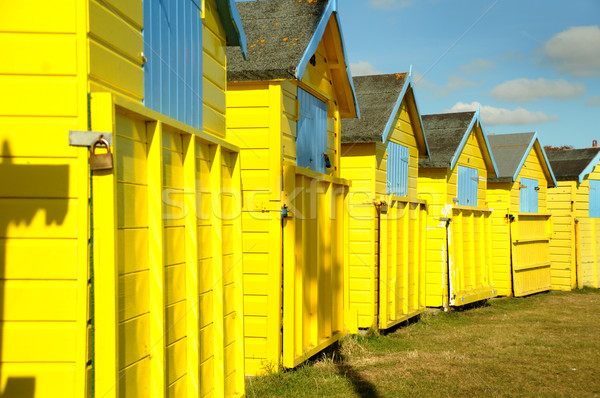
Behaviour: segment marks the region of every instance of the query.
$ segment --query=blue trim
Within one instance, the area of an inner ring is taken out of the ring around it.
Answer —
[[[346,62],[346,47],[342,27],[341,21],[339,15],[337,11],[337,0],[330,0],[335,3],[335,9],[334,13],[338,27],[344,60],[346,67],[346,72],[349,83],[351,87],[353,100],[356,113],[358,119],[360,119],[360,111],[359,107],[356,93],[353,82],[353,79],[350,71],[348,62]]]
[[[341,22],[337,10],[337,0],[329,0],[329,2],[317,27],[308,45],[295,70],[295,76],[297,80],[301,81],[307,67],[309,60],[316,51],[332,14],[335,16],[339,31],[343,56],[347,77],[351,88],[354,106],[358,118],[360,118],[360,111],[351,73],[349,67],[348,62],[346,62],[346,48],[343,35]]]
[[[538,136],[537,132],[535,132],[528,147],[523,156],[519,164],[513,177],[512,178],[513,182],[516,180],[531,150],[537,141],[538,144],[543,155],[547,170],[548,170],[555,188],[557,186],[557,182],[550,164],[545,151],[542,146]]]
[[[301,81],[309,61],[312,56],[316,51],[319,44],[322,38],[330,17],[333,12],[337,10],[337,4],[336,0],[330,0],[316,29],[300,61],[296,67],[295,76],[299,81]]]
[[[578,178],[579,183],[582,183],[586,175],[590,174],[600,161],[600,152],[599,152],[579,175]]]
[[[419,117],[420,127],[421,125],[421,130],[425,146],[426,151],[426,155],[430,158],[430,152],[426,136],[426,134],[422,120],[421,113],[420,113],[413,82],[412,73],[412,66],[411,64],[409,71],[409,77],[408,75],[409,83],[410,85],[413,90],[413,96],[416,110]]]
[[[543,155],[546,164],[554,185],[554,187],[557,187],[557,181],[554,174],[550,163],[546,153],[541,143],[537,137],[537,132],[536,134],[536,139],[538,142],[538,144]]]
[[[483,131],[483,128],[481,127],[480,112],[480,108],[479,106],[463,137],[457,149],[454,154],[450,164],[451,171],[455,167],[461,152],[462,152],[470,134],[475,125],[475,121],[479,123],[480,128],[486,147],[487,152],[491,161],[493,169],[495,176],[498,176],[498,171],[496,163],[492,153],[490,145],[486,135]]]
[[[413,89],[414,102],[417,113],[419,117],[419,121],[422,135],[425,146],[425,150],[428,157],[429,157],[429,148],[426,137],[424,127],[414,91],[413,83],[412,78],[412,64],[406,79],[402,90],[394,106],[393,110],[387,123],[382,134],[382,142],[385,143],[388,141],[390,132],[392,131],[393,123],[403,100],[407,92],[409,87]]]
[[[488,154],[489,154],[490,158],[496,177],[499,175],[497,166],[491,150],[491,147],[487,138],[487,135],[483,132],[483,128],[481,128],[483,137],[486,145]]]
[[[391,114],[382,133],[382,142],[385,143],[388,141],[390,132],[391,132],[393,126],[393,122],[408,88],[409,82],[405,80],[403,88],[398,97]]]
[[[453,156],[450,163],[450,169],[453,170],[463,149],[474,126],[477,119],[478,113],[476,112],[465,132],[458,147],[453,155]]]
[[[515,173],[512,177],[512,181],[515,182],[521,170],[532,148],[535,143],[537,133],[534,133],[534,135],[525,152],[517,168],[516,169]]]
[[[240,46],[244,59],[247,59],[247,44],[246,37],[236,4],[235,0],[216,0],[218,10],[220,15],[219,16],[225,30],[229,46]]]

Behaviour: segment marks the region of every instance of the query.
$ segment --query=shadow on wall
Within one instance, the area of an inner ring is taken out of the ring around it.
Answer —
[[[13,397],[26,398],[34,397],[36,385],[35,375],[5,376],[5,364],[15,361],[3,350],[11,343],[5,341],[4,331],[6,322],[19,322],[25,319],[5,319],[6,309],[13,304],[6,299],[6,286],[11,277],[10,273],[16,269],[17,265],[13,262],[9,263],[9,227],[20,225],[31,225],[32,221],[39,211],[45,211],[45,225],[63,224],[67,211],[67,201],[56,198],[44,198],[43,193],[35,195],[36,192],[44,191],[42,187],[48,187],[51,183],[53,192],[65,193],[63,199],[68,196],[69,176],[69,165],[14,164],[9,143],[5,141],[2,145],[2,151],[0,161],[0,289],[0,397],[5,398]],[[36,275],[27,275],[18,279],[36,278]],[[27,269],[27,264],[19,264],[18,267]],[[10,236],[18,238],[21,236]]]

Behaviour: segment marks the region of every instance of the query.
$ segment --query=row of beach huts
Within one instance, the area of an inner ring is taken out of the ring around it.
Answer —
[[[412,72],[351,78],[336,0],[273,0],[236,3],[232,0],[105,0],[49,1],[3,2],[0,14],[0,143],[2,147],[0,173],[0,397],[216,397],[245,395],[245,377],[295,367],[345,336],[366,328],[386,330],[423,312],[427,306],[447,309],[499,296],[523,296],[553,289],[568,290],[582,286],[600,287],[600,148],[545,151],[537,133],[486,135],[479,111],[428,115],[418,108]]]

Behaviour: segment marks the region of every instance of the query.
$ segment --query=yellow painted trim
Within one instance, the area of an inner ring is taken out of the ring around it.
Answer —
[[[277,201],[281,200],[281,190],[282,192],[281,182],[283,154],[282,152],[281,133],[282,111],[283,107],[282,100],[282,91],[280,83],[270,83],[268,87],[269,107],[269,152],[268,156],[269,160],[269,186],[273,188],[270,193],[270,201]]]
[[[342,338],[349,333],[340,331],[336,333],[331,337],[324,340],[320,343],[314,347],[304,352],[302,355],[295,358],[291,367],[295,367],[324,349]]]
[[[393,321],[387,322],[382,326],[379,327],[382,329],[388,329],[393,327],[414,317],[425,312],[426,307],[422,306],[417,310],[413,311],[399,317]]]
[[[242,190],[241,181],[241,154],[235,153],[235,160],[231,185],[235,198],[235,214],[241,215],[233,220],[233,229],[231,238],[233,247],[233,269],[235,289],[235,299],[237,303],[235,310],[236,311],[235,322],[236,367],[235,382],[237,394],[243,396],[245,392],[245,364],[244,332],[243,279],[243,257],[244,255],[242,247],[242,224],[241,220],[242,208],[242,201],[241,194]]]
[[[90,389],[88,385],[96,382],[97,377],[90,381],[87,369],[87,362],[94,354],[88,352],[89,344],[88,340],[87,325],[88,317],[91,316],[89,309],[89,257],[90,245],[88,241],[90,237],[90,219],[88,199],[90,195],[89,188],[89,157],[87,148],[78,148],[77,170],[79,190],[78,194],[79,220],[77,263],[81,265],[78,269],[77,275],[78,283],[78,297],[79,305],[77,309],[76,326],[78,331],[76,344],[75,379],[75,396],[84,396]],[[78,110],[77,119],[77,125],[80,130],[87,130],[89,122],[87,114],[88,106],[87,85],[88,58],[87,43],[88,3],[83,2],[76,7],[76,40],[77,106]],[[112,372],[119,372],[115,367]],[[116,268],[116,262],[112,265]],[[96,345],[98,340],[96,335]],[[96,383],[96,392],[98,388]]]
[[[165,316],[164,233],[163,210],[162,196],[163,184],[162,142],[163,129],[161,120],[147,124],[148,147],[147,170],[148,192],[148,227],[149,249],[150,295],[150,371],[151,379],[150,394],[152,398],[161,398],[166,396],[166,375]]]
[[[185,204],[185,248],[186,270],[186,318],[187,374],[186,381],[188,398],[198,397],[200,390],[200,327],[199,300],[200,294],[198,274],[199,263],[198,254],[198,234],[196,168],[196,139],[194,135],[183,135],[184,156],[183,165],[183,173],[185,192],[184,198]]]
[[[342,185],[351,186],[351,181],[346,179],[319,173],[306,168],[300,167],[290,162],[285,162],[284,166],[295,168],[294,173],[302,175],[314,179],[318,181],[323,181],[328,182],[334,184]]]
[[[224,357],[224,323],[223,282],[223,275],[222,220],[220,216],[222,213],[221,196],[222,176],[222,150],[221,146],[211,146],[212,161],[210,175],[210,187],[212,202],[212,215],[211,219],[212,235],[212,267],[214,280],[212,293],[213,301],[213,330],[214,352],[213,362],[214,366],[214,389],[213,393],[215,397],[219,397],[224,396],[225,391],[224,380],[225,376]]]
[[[480,290],[476,290],[469,294],[461,297],[464,297],[464,300],[459,300],[458,296],[453,306],[460,306],[491,298],[495,297],[495,293],[494,288],[490,287],[491,288],[487,288]]]
[[[94,273],[95,303],[94,307],[95,327],[95,391],[101,396],[109,398],[119,398],[119,357],[118,302],[119,293],[118,288],[118,261],[116,173],[119,166],[118,162],[114,162],[115,167],[111,170],[93,172],[93,192],[94,210],[92,215],[94,223]],[[94,93],[91,101],[92,129],[99,131],[113,132],[115,120],[114,108],[112,104],[112,95],[107,93]],[[117,140],[113,140],[112,153],[117,151]]]
[[[184,133],[194,135],[204,143],[211,144],[216,144],[231,152],[239,152],[240,148],[218,137],[209,134],[160,113],[147,108],[141,104],[130,100],[120,96],[114,96],[114,104],[120,108],[124,115],[136,115],[151,120],[160,120],[163,125],[171,127]]]

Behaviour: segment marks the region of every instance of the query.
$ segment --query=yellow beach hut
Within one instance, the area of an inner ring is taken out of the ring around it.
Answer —
[[[600,148],[592,148],[548,151],[548,156],[559,185],[548,192],[548,209],[554,218],[554,235],[550,245],[552,266],[552,288],[559,290],[570,290],[577,287],[581,288],[585,286],[600,288]]]
[[[425,277],[426,209],[424,201],[417,197],[418,158],[428,158],[428,149],[421,119],[415,98],[411,73],[392,74],[355,77],[354,83],[361,112],[361,119],[347,119],[342,121],[341,176],[352,181],[348,202],[349,222],[349,262],[347,266],[348,289],[346,293],[349,310],[347,324],[354,326],[350,329],[356,333],[360,327],[386,329],[425,311]]]
[[[332,344],[347,333],[344,321],[344,288],[346,237],[345,203],[350,183],[340,176],[341,119],[358,117],[358,108],[346,60],[336,0],[237,2],[248,41],[248,61],[243,60],[239,50],[229,50],[227,109],[228,134],[241,149],[243,196],[244,308],[246,370],[249,375],[275,370],[281,366],[292,368]]]
[[[521,296],[551,289],[550,240],[552,236],[552,221],[547,209],[547,189],[556,186],[556,181],[544,150],[536,133],[517,133],[513,134],[489,135],[488,137],[498,170],[498,178],[488,178],[488,203],[493,210],[492,219],[494,283],[499,295],[511,296]]]
[[[0,211],[0,395],[6,397],[53,397],[232,396],[244,394],[241,300],[241,229],[239,219],[223,216],[235,208],[240,189],[239,148],[227,141],[225,125],[226,44],[246,46],[234,1],[220,0],[164,2],[153,0],[71,2],[34,0],[26,2],[3,2],[0,18],[0,48],[4,56],[0,66],[0,141],[2,146]],[[90,172],[90,163],[104,167]],[[102,154],[109,146],[113,155]]]
[[[497,176],[497,170],[489,144],[481,126],[479,111],[426,115],[422,117],[430,151],[430,159],[420,159],[418,173],[419,197],[426,200],[428,204],[426,289],[426,306],[434,307],[458,306],[486,299],[497,295],[493,284],[492,263],[491,214],[487,201],[487,178]]]

